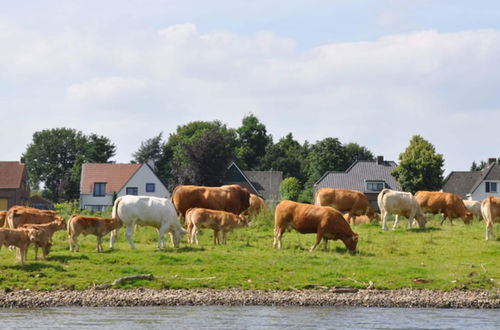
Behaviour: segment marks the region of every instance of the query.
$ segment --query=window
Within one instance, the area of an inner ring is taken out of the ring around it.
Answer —
[[[485,182],[485,192],[490,193],[497,193],[497,183],[495,182]]]
[[[155,192],[155,183],[146,183],[146,192]]]
[[[367,182],[367,190],[370,191],[381,191],[384,187],[384,183],[382,182]]]
[[[127,187],[126,190],[126,194],[129,195],[138,195],[138,188],[136,187]]]
[[[94,183],[94,187],[93,196],[98,197],[100,197],[105,196],[106,192],[106,183],[99,182],[95,182],[97,183]]]

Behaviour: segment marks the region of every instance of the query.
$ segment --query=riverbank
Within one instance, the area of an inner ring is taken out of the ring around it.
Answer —
[[[442,308],[500,308],[500,290],[448,291],[407,289],[393,290],[353,290],[341,288],[282,291],[278,290],[248,290],[230,289],[224,290],[202,289],[171,289],[159,290],[138,288],[140,289],[70,290],[42,291],[20,290],[10,291],[0,290],[0,308],[30,308],[78,306],[87,307],[149,306],[199,306],[214,305],[237,306],[247,305],[264,306],[340,306],[363,307]]]

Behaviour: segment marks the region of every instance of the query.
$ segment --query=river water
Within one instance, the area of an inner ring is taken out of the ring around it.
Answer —
[[[47,328],[98,329],[163,329],[167,328],[186,329],[287,329],[291,328],[300,329],[312,328],[331,329],[476,329],[484,330],[491,329],[500,329],[500,310],[460,309],[388,308],[316,307],[272,307],[250,306],[229,307],[221,306],[181,306],[177,307],[133,307],[83,308],[78,307],[33,309],[0,309],[0,329],[34,328],[41,329]]]

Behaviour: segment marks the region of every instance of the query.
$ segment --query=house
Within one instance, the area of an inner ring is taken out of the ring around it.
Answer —
[[[41,196],[38,195],[34,195],[30,197],[28,201],[28,205],[34,208],[45,210],[52,210],[54,209],[54,205],[52,203]]]
[[[14,205],[25,205],[29,199],[30,191],[27,170],[25,164],[14,161],[2,161],[0,164],[0,210],[4,211]]]
[[[115,198],[126,195],[145,195],[166,198],[170,197],[170,194],[166,187],[155,174],[149,165],[145,164],[117,164],[107,163],[103,164],[85,163],[82,168],[80,187],[80,208],[95,211],[101,211],[108,206],[112,206]]]
[[[229,166],[224,180],[224,184],[237,184],[248,189],[252,193],[257,195],[268,201],[280,201],[280,185],[283,179],[282,171],[243,171],[232,161]]]
[[[330,171],[325,173],[313,186],[315,192],[321,188],[333,188],[357,190],[362,192],[367,196],[375,210],[378,210],[377,198],[378,194],[382,189],[387,188],[402,191],[401,186],[391,174],[391,173],[397,165],[394,161],[384,161],[384,156],[378,156],[376,160],[360,160],[356,161],[344,172],[340,172]]]
[[[481,201],[485,198],[491,196],[500,197],[500,165],[496,159],[497,158],[489,158],[486,166],[480,171],[452,171],[445,179],[442,191],[458,194],[463,199],[467,199]]]

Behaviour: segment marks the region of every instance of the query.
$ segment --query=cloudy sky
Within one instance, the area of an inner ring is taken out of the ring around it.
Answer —
[[[387,159],[396,160],[414,134],[419,134],[431,142],[444,157],[446,173],[452,170],[468,170],[472,162],[500,155],[500,5],[498,1],[424,0],[306,0],[302,1],[244,0],[123,1],[112,0],[0,1],[0,95],[1,129],[0,160],[18,160],[37,130],[65,127],[106,136],[117,146],[116,162],[129,162],[142,141],[163,132],[165,138],[179,126],[195,120],[220,120],[230,127],[237,128],[246,114],[253,113],[265,124],[275,141],[290,132],[301,142],[313,142],[328,137],[337,137],[343,142],[356,142]]]

